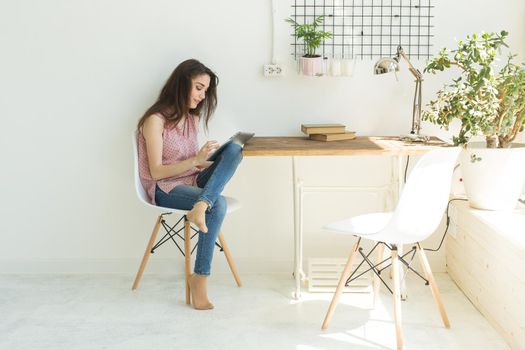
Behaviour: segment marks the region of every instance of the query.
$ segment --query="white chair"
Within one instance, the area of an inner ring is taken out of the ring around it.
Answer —
[[[430,287],[444,324],[446,328],[450,327],[448,318],[424,251],[420,243],[434,232],[440,223],[448,201],[453,171],[460,151],[460,147],[447,147],[433,150],[422,156],[413,169],[406,183],[394,212],[365,214],[326,225],[326,229],[358,237],[343,271],[321,328],[326,329],[334,311],[343,288],[352,280],[355,273],[349,274],[358,251],[374,274],[373,288],[374,296],[374,304],[377,299],[380,279],[393,294],[397,349],[403,349],[403,338],[401,324],[399,261],[405,264],[409,270],[415,271],[404,258],[412,253],[412,259],[417,252],[425,277],[418,274]],[[393,288],[393,292],[381,277],[380,272],[391,265],[391,272]],[[368,239],[377,242],[368,254],[364,254],[360,245],[361,239]],[[402,256],[398,256],[398,248],[399,244],[414,244],[411,250]],[[372,263],[368,257],[378,247],[378,252],[376,264]],[[384,247],[391,250],[390,258],[383,260]],[[392,260],[386,267],[387,260]]]
[[[186,215],[188,211],[163,207],[151,204],[140,180],[139,173],[138,151],[137,140],[138,134],[135,130],[133,134],[134,170],[134,175],[135,187],[138,198],[145,206],[153,208],[161,212],[156,221],[135,279],[131,290],[137,289],[150,255],[159,247],[166,242],[170,240],[173,242],[185,257],[185,269],[186,303],[190,305],[189,277],[191,274],[191,254],[195,250],[196,244],[191,250],[191,240],[199,231],[192,227],[187,219]],[[219,243],[215,243],[224,253],[235,280],[239,288],[242,285],[230,251],[227,245],[222,232],[220,232],[218,236]],[[230,197],[226,197],[227,203],[227,214],[240,209],[240,203],[235,199]],[[171,214],[181,215],[181,218],[172,226],[168,225],[163,216]],[[166,233],[155,245],[155,241],[161,225],[165,229]],[[184,252],[179,246],[176,240],[178,236],[184,243]],[[184,229],[184,238],[179,234]],[[195,232],[191,236],[191,230]]]

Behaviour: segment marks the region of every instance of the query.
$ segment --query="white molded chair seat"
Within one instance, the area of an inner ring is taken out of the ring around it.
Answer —
[[[143,204],[149,207],[166,213],[170,213],[180,215],[186,215],[190,210],[175,209],[152,204],[147,201],[139,195],[139,198]],[[241,208],[241,203],[236,199],[232,197],[223,196],[227,202],[227,214],[236,211]],[[142,188],[141,184],[140,186],[141,190]]]
[[[192,250],[190,245],[191,237],[191,230],[197,232],[197,230],[191,227],[190,223],[185,216],[190,210],[175,209],[164,207],[157,205],[151,204],[140,180],[139,172],[137,130],[132,135],[134,160],[134,181],[136,193],[141,203],[149,207],[161,212],[157,219],[145,251],[143,258],[132,287],[133,291],[137,288],[151,253],[153,252],[155,248],[163,244],[167,239],[162,238],[154,247],[156,237],[161,226],[166,230],[166,237],[174,240],[174,236],[178,236],[179,231],[184,230],[184,247],[185,265],[186,287],[186,303],[190,304],[189,277],[191,274],[191,262],[190,258]],[[227,245],[222,232],[220,232],[218,236],[219,243],[216,243],[224,253],[237,285],[240,287],[242,284],[228,246]],[[176,214],[182,217],[183,228],[177,229],[177,224],[170,226],[164,221],[164,215]],[[227,214],[240,209],[241,205],[239,201],[231,197],[224,196],[227,202]]]
[[[391,265],[394,302],[394,311],[397,345],[398,350],[403,348],[403,337],[401,327],[401,318],[399,268],[400,261],[406,265],[408,269],[415,271],[405,260],[403,256],[399,256],[397,246],[401,244],[415,244],[412,248],[413,256],[417,253],[423,269],[425,277],[418,273],[429,285],[446,328],[450,325],[440,295],[425,254],[420,242],[428,237],[437,229],[447,205],[449,197],[452,175],[461,148],[455,147],[445,147],[433,150],[423,155],[413,169],[403,189],[398,203],[394,212],[366,214],[342,220],[328,224],[324,228],[337,232],[357,236],[359,240],[355,244],[344,269],[322,325],[322,329],[326,329],[337,304],[338,299],[344,286],[350,282],[355,272],[351,274],[352,265],[358,253],[362,255],[364,259],[374,274],[374,301],[377,301],[380,278],[380,272]],[[367,239],[377,242],[370,253],[364,254],[360,245],[361,239]],[[387,267],[383,258],[383,252],[385,247],[391,251],[391,263]],[[379,249],[375,266],[367,257],[377,248]]]
[[[359,235],[374,240],[378,240],[381,236],[381,230],[383,230],[391,219],[393,212],[388,212],[386,213],[375,213],[365,214],[339,221],[324,226],[322,227],[328,230],[344,234]]]

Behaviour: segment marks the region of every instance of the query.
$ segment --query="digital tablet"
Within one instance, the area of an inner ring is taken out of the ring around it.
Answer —
[[[214,161],[226,145],[233,143],[237,144],[243,147],[246,142],[254,136],[254,133],[241,132],[237,132],[218,148],[214,153],[209,156],[208,161]]]

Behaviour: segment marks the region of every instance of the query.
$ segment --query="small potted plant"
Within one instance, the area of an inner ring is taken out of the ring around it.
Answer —
[[[525,180],[525,146],[511,143],[524,128],[525,116],[525,67],[511,62],[516,57],[510,54],[500,69],[496,64],[502,47],[508,47],[505,41],[509,33],[504,30],[499,33],[489,33],[473,34],[458,42],[458,48],[451,51],[442,48],[439,54],[428,62],[424,72],[434,73],[456,67],[460,70],[460,76],[437,92],[437,98],[429,103],[429,110],[423,112],[422,118],[448,130],[453,120],[459,120],[460,124],[459,133],[452,138],[454,145],[463,145],[465,149],[461,156],[461,167],[466,191],[471,206],[483,209],[502,210],[515,208]],[[479,143],[469,142],[473,136],[485,136],[485,142]]]
[[[332,37],[332,33],[322,30],[318,27],[324,22],[324,16],[314,17],[312,24],[304,23],[306,24],[300,24],[291,18],[286,19],[286,21],[294,26],[295,34],[296,37],[304,42],[304,54],[300,59],[301,70],[305,75],[314,76],[319,76],[323,74],[323,58],[315,52],[324,39],[328,39]]]

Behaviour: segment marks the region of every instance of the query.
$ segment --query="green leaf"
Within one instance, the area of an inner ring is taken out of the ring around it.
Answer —
[[[459,76],[452,78],[452,83],[446,85],[438,91],[436,99],[429,102],[429,111],[423,111],[423,118],[447,130],[453,119],[459,119],[461,123],[461,128],[458,135],[454,137],[454,142],[460,144],[468,141],[470,137],[475,135],[496,136],[500,139],[511,140],[517,135],[511,133],[518,129],[522,132],[525,121],[525,64],[517,65],[511,62],[516,55],[509,55],[506,65],[497,72],[494,63],[502,47],[508,47],[505,41],[509,33],[505,30],[499,33],[477,33],[467,36],[465,40],[459,40],[456,49],[450,51],[445,48],[441,49],[437,55],[428,61],[423,71],[435,74],[439,71],[447,70],[453,67],[459,71]]]

